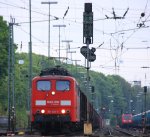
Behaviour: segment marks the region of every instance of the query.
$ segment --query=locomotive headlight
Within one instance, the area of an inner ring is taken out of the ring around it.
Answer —
[[[44,114],[45,112],[44,108],[43,110],[42,108],[41,113]]]
[[[51,94],[54,95],[55,95],[55,91],[52,91]]]
[[[65,109],[62,109],[61,112],[63,114],[65,114],[66,113]]]

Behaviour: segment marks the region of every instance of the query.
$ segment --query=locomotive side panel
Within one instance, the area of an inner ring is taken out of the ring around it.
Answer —
[[[87,99],[84,93],[82,91],[80,94],[80,118],[82,122],[83,120],[83,122],[87,120]]]

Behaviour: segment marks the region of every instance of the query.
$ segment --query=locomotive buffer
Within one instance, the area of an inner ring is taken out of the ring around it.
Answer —
[[[96,51],[95,48],[89,49],[89,44],[92,44],[93,42],[93,16],[92,7],[92,3],[85,3],[84,5],[83,22],[83,43],[87,45],[82,47],[81,47],[80,51],[83,56],[84,56],[87,61],[86,65],[87,71],[87,92],[89,92],[89,71],[90,65],[89,67],[89,62],[92,62],[96,60],[96,55],[93,53]],[[91,135],[92,133],[92,124],[90,123],[89,116],[89,105],[87,100],[87,120],[84,124],[84,134],[87,135]]]

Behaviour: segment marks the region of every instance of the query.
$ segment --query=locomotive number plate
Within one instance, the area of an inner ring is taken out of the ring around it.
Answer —
[[[48,110],[48,113],[51,114],[56,114],[60,112],[57,110]]]
[[[50,105],[55,106],[60,104],[60,101],[56,100],[49,100],[51,101],[47,101],[47,105]]]

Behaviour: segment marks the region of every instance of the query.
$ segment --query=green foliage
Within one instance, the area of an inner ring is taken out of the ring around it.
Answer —
[[[7,74],[7,68],[8,60],[7,62],[8,58],[7,60],[8,53],[7,55],[8,47],[8,28],[7,23],[2,19],[4,18],[0,16],[0,101],[1,99],[0,104],[0,115],[5,115],[7,110],[7,76],[6,78]]]
[[[7,55],[8,47],[8,28],[7,23],[2,19],[4,18],[0,16],[0,79],[4,77],[2,76],[5,76],[7,72],[7,68],[6,70],[8,62],[7,59],[8,53]]]

